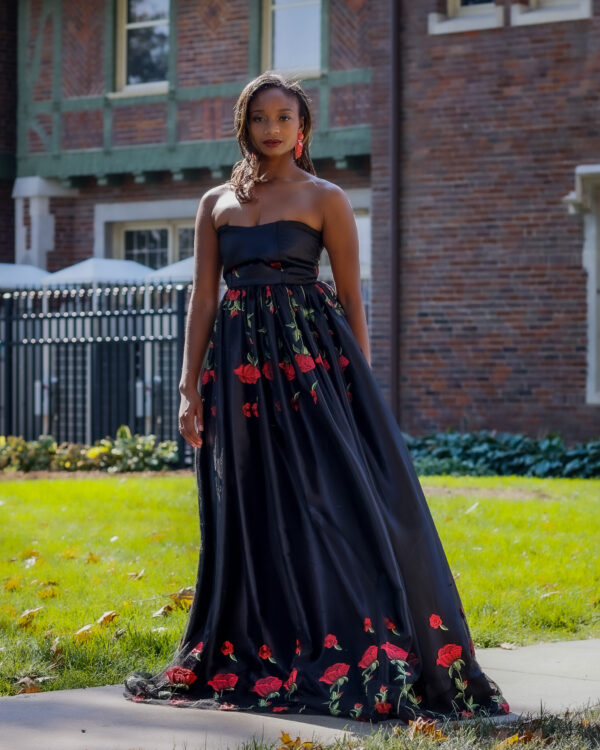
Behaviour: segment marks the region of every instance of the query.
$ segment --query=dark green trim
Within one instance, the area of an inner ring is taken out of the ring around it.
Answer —
[[[248,54],[248,76],[249,80],[261,74],[262,27],[262,0],[249,0],[249,31]],[[240,87],[237,93],[242,92]]]
[[[116,148],[107,153],[101,149],[64,152],[58,161],[50,155],[36,155],[18,160],[18,172],[20,176],[33,175],[63,179],[73,176],[137,173],[164,170],[174,172],[185,169],[196,169],[207,168],[212,170],[227,169],[241,157],[236,139],[221,139],[217,140],[179,143],[173,151],[165,145]],[[366,125],[314,133],[311,145],[311,158],[316,159],[332,158],[338,160],[348,156],[370,154],[371,128]]]

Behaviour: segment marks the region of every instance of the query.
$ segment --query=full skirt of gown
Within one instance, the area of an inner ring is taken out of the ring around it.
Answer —
[[[125,676],[125,699],[190,708],[279,713],[329,714],[361,721],[461,718],[505,714],[510,709],[498,685],[483,672],[476,659],[474,645],[457,588],[403,436],[354,335],[333,287],[317,278],[322,234],[302,221],[283,220],[250,227],[224,225],[217,231],[227,289],[221,298],[202,368],[200,392],[204,416],[203,444],[194,454],[199,505],[200,545],[196,585],[185,631],[170,662],[156,675],[140,670]]]

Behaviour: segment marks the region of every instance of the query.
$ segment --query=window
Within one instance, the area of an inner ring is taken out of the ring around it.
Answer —
[[[512,3],[511,8],[511,25],[524,25],[591,18],[593,14],[593,7],[592,0],[528,0],[528,2]]]
[[[274,70],[282,74],[303,77],[319,77],[321,70],[321,0],[263,0],[263,51],[262,70]]]
[[[116,83],[118,91],[125,93],[153,93],[166,90],[168,83],[169,29],[169,0],[117,0],[117,78]]]
[[[155,269],[160,268],[193,255],[194,227],[194,220],[188,221],[153,221],[118,223],[113,224],[113,257],[136,261]]]
[[[491,0],[447,0],[446,14],[436,13],[428,13],[428,33],[435,34],[451,33],[481,29],[491,29],[500,27],[504,25],[504,8]]]

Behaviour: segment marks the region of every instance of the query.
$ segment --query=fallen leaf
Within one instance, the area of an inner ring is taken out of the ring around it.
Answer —
[[[105,611],[97,621],[96,621],[98,625],[103,625],[112,622],[117,616],[118,618],[118,613],[113,610]]]
[[[41,606],[36,608],[23,611],[19,616],[18,621],[19,626],[26,626],[30,624],[34,617],[38,612],[45,607]]]

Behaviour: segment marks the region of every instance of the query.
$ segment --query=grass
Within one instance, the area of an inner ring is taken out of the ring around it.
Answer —
[[[184,474],[75,477],[0,481],[0,527],[3,531],[0,576],[3,593],[0,608],[0,695],[13,695],[21,689],[20,679],[39,678],[43,690],[117,684],[132,669],[158,671],[173,654],[187,619],[187,608],[171,599],[182,587],[194,586],[198,560],[199,530],[196,489],[193,475]],[[600,481],[509,477],[427,477],[421,481],[457,583],[477,648],[496,646],[508,641],[520,645],[549,640],[599,636],[600,568],[594,549],[600,526]],[[153,617],[165,604],[174,607],[163,615]]]

